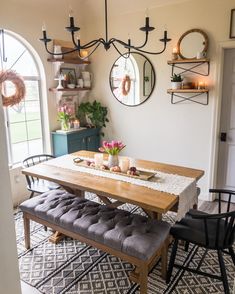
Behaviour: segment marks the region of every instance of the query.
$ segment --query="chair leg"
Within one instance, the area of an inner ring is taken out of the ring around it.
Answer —
[[[232,247],[230,247],[229,250],[229,252],[233,261],[235,267],[235,255],[234,251]]]
[[[34,193],[33,191],[32,191],[29,198],[30,199],[33,197]]]
[[[170,280],[172,273],[175,261],[176,253],[177,253],[178,243],[178,239],[175,239],[172,250],[170,259],[167,273],[166,283],[168,284],[170,281]]]
[[[189,242],[187,241],[185,241],[185,245],[184,248],[185,252],[188,252],[189,246]]]
[[[223,251],[219,250],[216,252],[218,253],[218,257],[219,261],[221,274],[224,288],[225,294],[229,294],[230,293],[229,291],[229,287],[227,277],[225,266],[222,254],[222,252]]]
[[[30,249],[30,221],[27,217],[23,216],[24,224],[24,229],[25,241],[25,245],[26,249]]]

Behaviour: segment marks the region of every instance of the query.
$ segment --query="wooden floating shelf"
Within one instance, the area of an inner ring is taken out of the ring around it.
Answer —
[[[53,88],[49,88],[49,91],[54,93],[59,92],[75,92],[84,91],[88,91],[92,89],[90,88],[72,88],[74,89],[67,88],[61,89]]]
[[[89,64],[92,62],[88,61],[87,61],[79,59],[72,59],[56,58],[48,58],[47,61],[50,62],[54,62],[52,63],[58,62],[63,63],[78,64]]]
[[[171,94],[172,93],[208,93],[209,91],[209,89],[169,89],[168,88],[167,93]]]
[[[170,60],[166,62],[170,65],[173,64],[179,64],[194,63],[206,63],[207,61],[207,64],[210,60],[206,58],[202,58],[204,59],[182,59]]]

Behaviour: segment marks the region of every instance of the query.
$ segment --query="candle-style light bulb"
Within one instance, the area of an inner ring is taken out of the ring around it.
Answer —
[[[45,20],[42,25],[42,31],[46,31],[46,25]]]
[[[70,26],[70,27],[74,27],[74,20],[72,7],[70,5],[69,12]]]
[[[149,10],[150,9],[146,8],[145,13],[145,17],[149,17]]]

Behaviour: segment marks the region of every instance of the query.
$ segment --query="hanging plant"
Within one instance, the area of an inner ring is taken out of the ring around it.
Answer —
[[[3,102],[3,106],[8,107],[8,106],[12,106],[20,103],[20,101],[24,99],[26,92],[25,84],[22,78],[12,70],[8,70],[4,71],[0,71],[0,89],[2,97]],[[9,96],[5,96],[2,91],[3,89],[3,83],[7,81],[9,81],[13,83],[15,87],[15,92],[13,95]]]

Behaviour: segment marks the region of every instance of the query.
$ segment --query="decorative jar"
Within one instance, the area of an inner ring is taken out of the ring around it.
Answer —
[[[119,164],[119,160],[118,155],[113,155],[109,154],[108,159],[108,167],[110,168],[116,166],[120,165]]]

